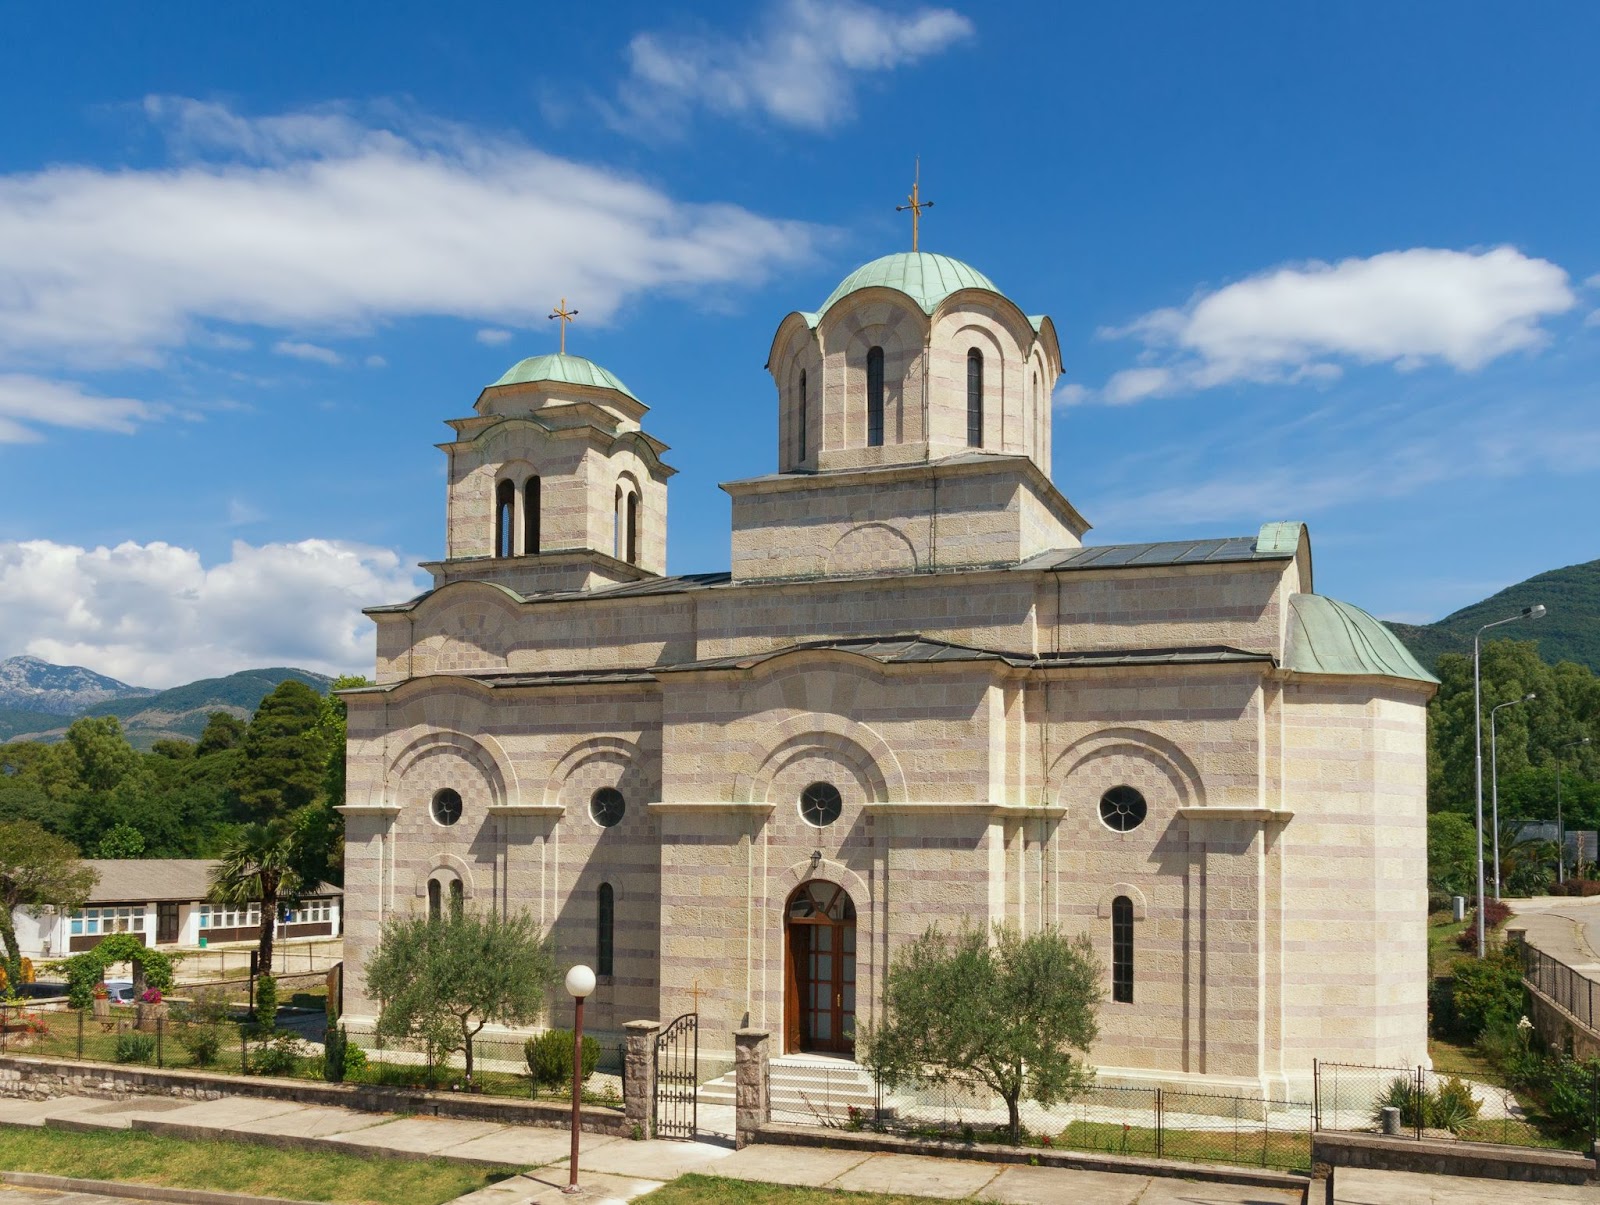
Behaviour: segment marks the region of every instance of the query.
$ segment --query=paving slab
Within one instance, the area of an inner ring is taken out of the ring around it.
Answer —
[[[266,1134],[302,1138],[322,1138],[338,1136],[390,1122],[391,1115],[332,1107],[312,1107],[298,1109],[293,1112],[233,1123],[226,1128],[248,1134]]]
[[[224,1129],[265,1119],[289,1115],[308,1108],[295,1102],[236,1096],[209,1101],[189,1102],[167,1113],[163,1120],[174,1124],[195,1126],[206,1129]]]
[[[1006,1167],[977,1194],[980,1201],[1006,1202],[1010,1205],[1134,1205],[1141,1200],[1152,1179],[1147,1176],[1060,1168],[1013,1165]]]
[[[441,1153],[445,1149],[499,1132],[506,1127],[489,1122],[427,1117],[413,1117],[395,1120],[321,1141],[342,1146],[369,1147],[429,1156]]]
[[[707,1167],[707,1174],[787,1186],[818,1187],[829,1183],[872,1157],[869,1153],[816,1148],[773,1145],[751,1145]]]
[[[893,1193],[948,1199],[960,1199],[976,1195],[999,1175],[1000,1167],[989,1163],[897,1154],[877,1154],[827,1183],[828,1188],[855,1191]]]
[[[580,1170],[579,1186],[582,1191],[574,1196],[564,1193],[569,1178],[565,1168],[551,1167],[527,1173],[485,1188],[458,1199],[450,1205],[555,1205],[559,1202],[584,1202],[588,1205],[621,1205],[662,1187],[660,1180],[613,1176],[602,1173],[585,1173]]]
[[[580,1153],[580,1169],[591,1168],[598,1172],[619,1176],[668,1180],[692,1172],[712,1173],[714,1165],[734,1155],[731,1145],[683,1141],[617,1139],[591,1156],[585,1151]]]
[[[109,1100],[93,1098],[62,1098],[63,1105],[49,1109],[44,1124],[50,1128],[70,1131],[129,1130],[136,1120],[154,1119],[182,1108],[184,1102],[148,1097],[137,1097],[120,1100]]]
[[[1334,1173],[1335,1199],[1338,1205],[1508,1205],[1564,1205],[1577,1202],[1595,1203],[1600,1200],[1600,1192],[1589,1186],[1544,1184],[1403,1172],[1390,1172],[1340,1167]]]
[[[480,1136],[443,1149],[438,1152],[453,1159],[471,1159],[518,1168],[537,1167],[570,1157],[570,1132],[551,1128],[516,1126],[503,1126],[493,1133]],[[585,1132],[581,1136],[580,1169],[591,1155],[621,1141],[616,1137]]]

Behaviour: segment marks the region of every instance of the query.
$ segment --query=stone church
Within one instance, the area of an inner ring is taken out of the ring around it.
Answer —
[[[974,267],[939,254],[892,254],[855,270],[817,307],[780,321],[768,355],[778,408],[777,471],[732,481],[732,572],[667,576],[667,448],[643,428],[647,407],[618,377],[578,355],[538,355],[515,364],[449,427],[445,551],[423,596],[367,611],[377,626],[376,687],[348,692],[347,1015],[371,1017],[361,969],[386,918],[454,907],[530,913],[552,933],[563,965],[585,961],[599,973],[587,1023],[602,1032],[699,1008],[702,1049],[716,1055],[744,1025],[770,1029],[780,1050],[852,1053],[856,1026],[878,1019],[884,974],[897,948],[932,925],[1002,922],[1088,934],[1107,971],[1094,1061],[1108,1081],[1187,1084],[1279,1096],[1309,1076],[1313,1058],[1411,1066],[1425,1059],[1425,706],[1437,683],[1384,627],[1360,609],[1313,592],[1312,548],[1303,524],[1271,521],[1250,535],[1129,545],[1085,544],[1089,524],[1051,479],[1052,391],[1063,366],[1052,320],[1025,312]]]

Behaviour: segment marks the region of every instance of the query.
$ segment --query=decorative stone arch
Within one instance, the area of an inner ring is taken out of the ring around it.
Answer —
[[[1072,809],[1067,794],[1073,785],[1092,777],[1097,763],[1115,757],[1132,757],[1150,764],[1172,784],[1178,807],[1204,806],[1205,794],[1202,779],[1192,760],[1173,742],[1148,730],[1127,727],[1101,730],[1073,742],[1053,761],[1046,778],[1047,796],[1057,804]],[[1116,784],[1108,778],[1094,794],[1097,802],[1102,791]]]
[[[495,738],[486,734],[476,738],[452,730],[437,730],[418,737],[402,749],[391,762],[381,783],[370,789],[367,802],[369,806],[380,803],[387,784],[403,782],[408,772],[425,758],[446,754],[454,754],[475,767],[480,773],[489,792],[491,806],[502,806],[520,801],[520,792],[512,764]]]
[[[878,733],[857,721],[825,713],[801,715],[774,724],[748,746],[743,761],[746,768],[734,780],[734,803],[765,803],[773,781],[783,768],[799,757],[818,754],[835,759],[856,773],[869,792],[870,803],[903,803],[908,797],[904,774],[891,748]]]
[[[435,855],[426,868],[418,871],[416,878],[415,895],[422,900],[427,898],[429,882],[437,880],[442,881],[452,878],[461,881],[463,898],[470,901],[475,896],[472,872],[468,863],[457,855],[446,853],[440,853]]]
[[[1123,882],[1112,884],[1101,896],[1097,905],[1097,914],[1100,919],[1111,920],[1113,903],[1116,898],[1124,896],[1131,901],[1133,919],[1137,921],[1146,919],[1147,913],[1147,901],[1142,891],[1135,885]]]
[[[830,574],[842,574],[866,571],[908,573],[917,571],[919,559],[912,541],[898,528],[886,522],[872,521],[849,528],[835,541],[828,555],[825,571]]]
[[[1007,395],[1013,368],[1018,358],[1018,351],[1014,347],[1008,352],[991,326],[968,319],[955,326],[948,336],[949,352],[955,362],[961,365],[957,395],[960,410],[964,413],[967,400],[967,381],[964,367],[969,353],[974,347],[983,355],[983,388],[982,392],[983,432],[982,449],[1001,450]],[[958,433],[964,439],[965,429],[964,425]]]
[[[767,902],[769,914],[781,917],[789,898],[802,883],[811,880],[831,881],[845,888],[856,908],[858,932],[864,936],[870,933],[873,927],[872,893],[866,879],[842,863],[823,856],[813,870],[810,858],[797,861],[772,876]]]
[[[545,805],[560,805],[563,788],[579,769],[594,762],[611,762],[620,765],[624,770],[636,766],[639,760],[639,748],[637,743],[620,737],[603,735],[579,741],[557,760],[545,782],[542,800]]]

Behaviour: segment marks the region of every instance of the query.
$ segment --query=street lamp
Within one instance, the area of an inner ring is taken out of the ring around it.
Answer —
[[[1564,882],[1565,845],[1562,815],[1561,782],[1561,754],[1567,749],[1589,744],[1591,738],[1585,737],[1567,743],[1557,747],[1555,760],[1556,764],[1558,847],[1558,882]]]
[[[1497,705],[1491,709],[1491,772],[1492,794],[1493,862],[1493,874],[1495,885],[1495,899],[1498,903],[1501,899],[1500,851],[1498,817],[1498,784],[1497,761],[1496,717],[1499,710],[1535,700],[1537,696],[1534,692],[1530,692],[1521,698]]]
[[[1524,608],[1519,614],[1481,626],[1474,636],[1474,659],[1475,785],[1475,824],[1477,836],[1476,874],[1477,890],[1477,921],[1476,925],[1477,957],[1484,958],[1486,950],[1484,910],[1484,860],[1482,786],[1481,725],[1481,635],[1491,628],[1524,619],[1537,619],[1545,616],[1546,610],[1542,603]]]
[[[570,1173],[568,1186],[562,1191],[567,1194],[579,1194],[578,1176],[581,1118],[580,1114],[582,1071],[582,1033],[584,1000],[596,987],[596,975],[587,965],[577,964],[570,969],[565,978],[565,987],[575,1000],[571,1138]]]

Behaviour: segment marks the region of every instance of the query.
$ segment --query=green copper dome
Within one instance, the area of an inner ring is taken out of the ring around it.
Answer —
[[[637,401],[641,401],[614,374],[584,357],[562,354],[546,354],[523,359],[511,367],[489,387],[544,381],[552,381],[615,390]]]
[[[987,276],[965,263],[947,256],[918,252],[903,252],[884,256],[855,270],[837,286],[820,308],[818,314],[825,313],[843,297],[860,290],[873,287],[886,287],[902,292],[929,314],[952,293],[962,289],[975,288],[999,294],[999,290]]]
[[[1435,684],[1439,680],[1419,664],[1398,637],[1380,621],[1357,607],[1323,596],[1301,593],[1292,596],[1285,669],[1316,674],[1394,677]]]

